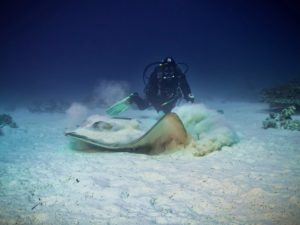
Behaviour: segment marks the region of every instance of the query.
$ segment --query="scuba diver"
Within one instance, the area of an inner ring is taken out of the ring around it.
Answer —
[[[157,112],[162,111],[166,114],[170,112],[175,106],[178,100],[183,97],[186,101],[194,103],[194,96],[192,95],[190,87],[186,79],[185,74],[188,69],[187,65],[183,63],[175,63],[174,59],[170,57],[166,57],[160,62],[155,62],[147,65],[144,71],[143,78],[145,85],[146,85],[144,91],[145,95],[145,99],[139,96],[136,92],[131,94],[127,97],[116,103],[110,107],[106,111],[108,115],[115,116],[122,112],[126,110],[134,103],[141,111],[152,106],[156,109]],[[148,78],[146,73],[149,68],[156,65],[153,71]],[[184,73],[179,66],[181,64],[186,66]]]

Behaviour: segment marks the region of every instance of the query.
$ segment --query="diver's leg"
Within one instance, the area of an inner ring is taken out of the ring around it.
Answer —
[[[106,108],[106,113],[111,116],[116,116],[125,111],[133,104],[136,104],[139,109],[142,110],[143,110],[149,107],[150,105],[147,101],[141,98],[138,94],[139,93],[133,93],[128,96],[122,99],[111,106],[107,109]]]
[[[130,96],[129,102],[132,104],[132,103],[136,104],[139,109],[142,110],[146,109],[146,108],[150,107],[150,105],[148,101],[140,97],[138,93],[136,92],[134,93]]]
[[[175,103],[172,103],[162,106],[161,110],[166,114],[171,112],[174,107],[175,107]]]
[[[170,99],[168,100],[164,99],[162,104],[160,104],[160,107],[159,107],[161,111],[162,111],[166,114],[171,112],[175,107],[178,100],[178,98],[172,98],[174,99]]]

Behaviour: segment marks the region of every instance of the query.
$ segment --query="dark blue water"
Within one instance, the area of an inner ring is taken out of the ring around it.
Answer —
[[[28,2],[12,1],[6,2],[1,5],[0,70],[1,81],[0,86],[2,100],[22,102],[39,96],[43,98],[67,97],[75,99],[80,99],[92,92],[101,80],[122,80],[128,82],[131,90],[143,91],[142,72],[147,63],[160,60],[166,56],[173,56],[177,61],[189,63],[190,70],[187,76],[193,91],[199,101],[211,98],[219,97],[231,99],[236,98],[255,99],[262,88],[285,82],[300,75],[300,52],[299,7],[291,1],[278,2],[256,1],[247,2],[235,1],[192,1],[151,0],[147,1],[63,1],[32,1]]]

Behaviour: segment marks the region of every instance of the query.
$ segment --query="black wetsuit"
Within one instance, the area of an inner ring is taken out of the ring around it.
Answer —
[[[147,84],[144,90],[147,99],[142,99],[136,92],[132,96],[131,101],[137,105],[139,109],[143,110],[147,108],[152,105],[157,111],[162,111],[166,113],[170,112],[174,108],[176,104],[177,100],[183,96],[187,101],[192,100],[188,97],[192,94],[188,83],[185,76],[179,67],[175,64],[168,65],[162,64],[156,67],[150,76]]]

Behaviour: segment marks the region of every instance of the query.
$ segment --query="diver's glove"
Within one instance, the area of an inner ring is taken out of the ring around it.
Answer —
[[[185,97],[186,101],[193,103],[194,103],[195,99],[195,97],[190,93],[191,94],[187,94],[189,95]]]
[[[127,110],[130,106],[132,102],[131,99],[134,94],[135,93],[133,93],[117,102],[111,106],[107,109],[106,108],[106,113],[111,116],[116,116],[121,113]]]

